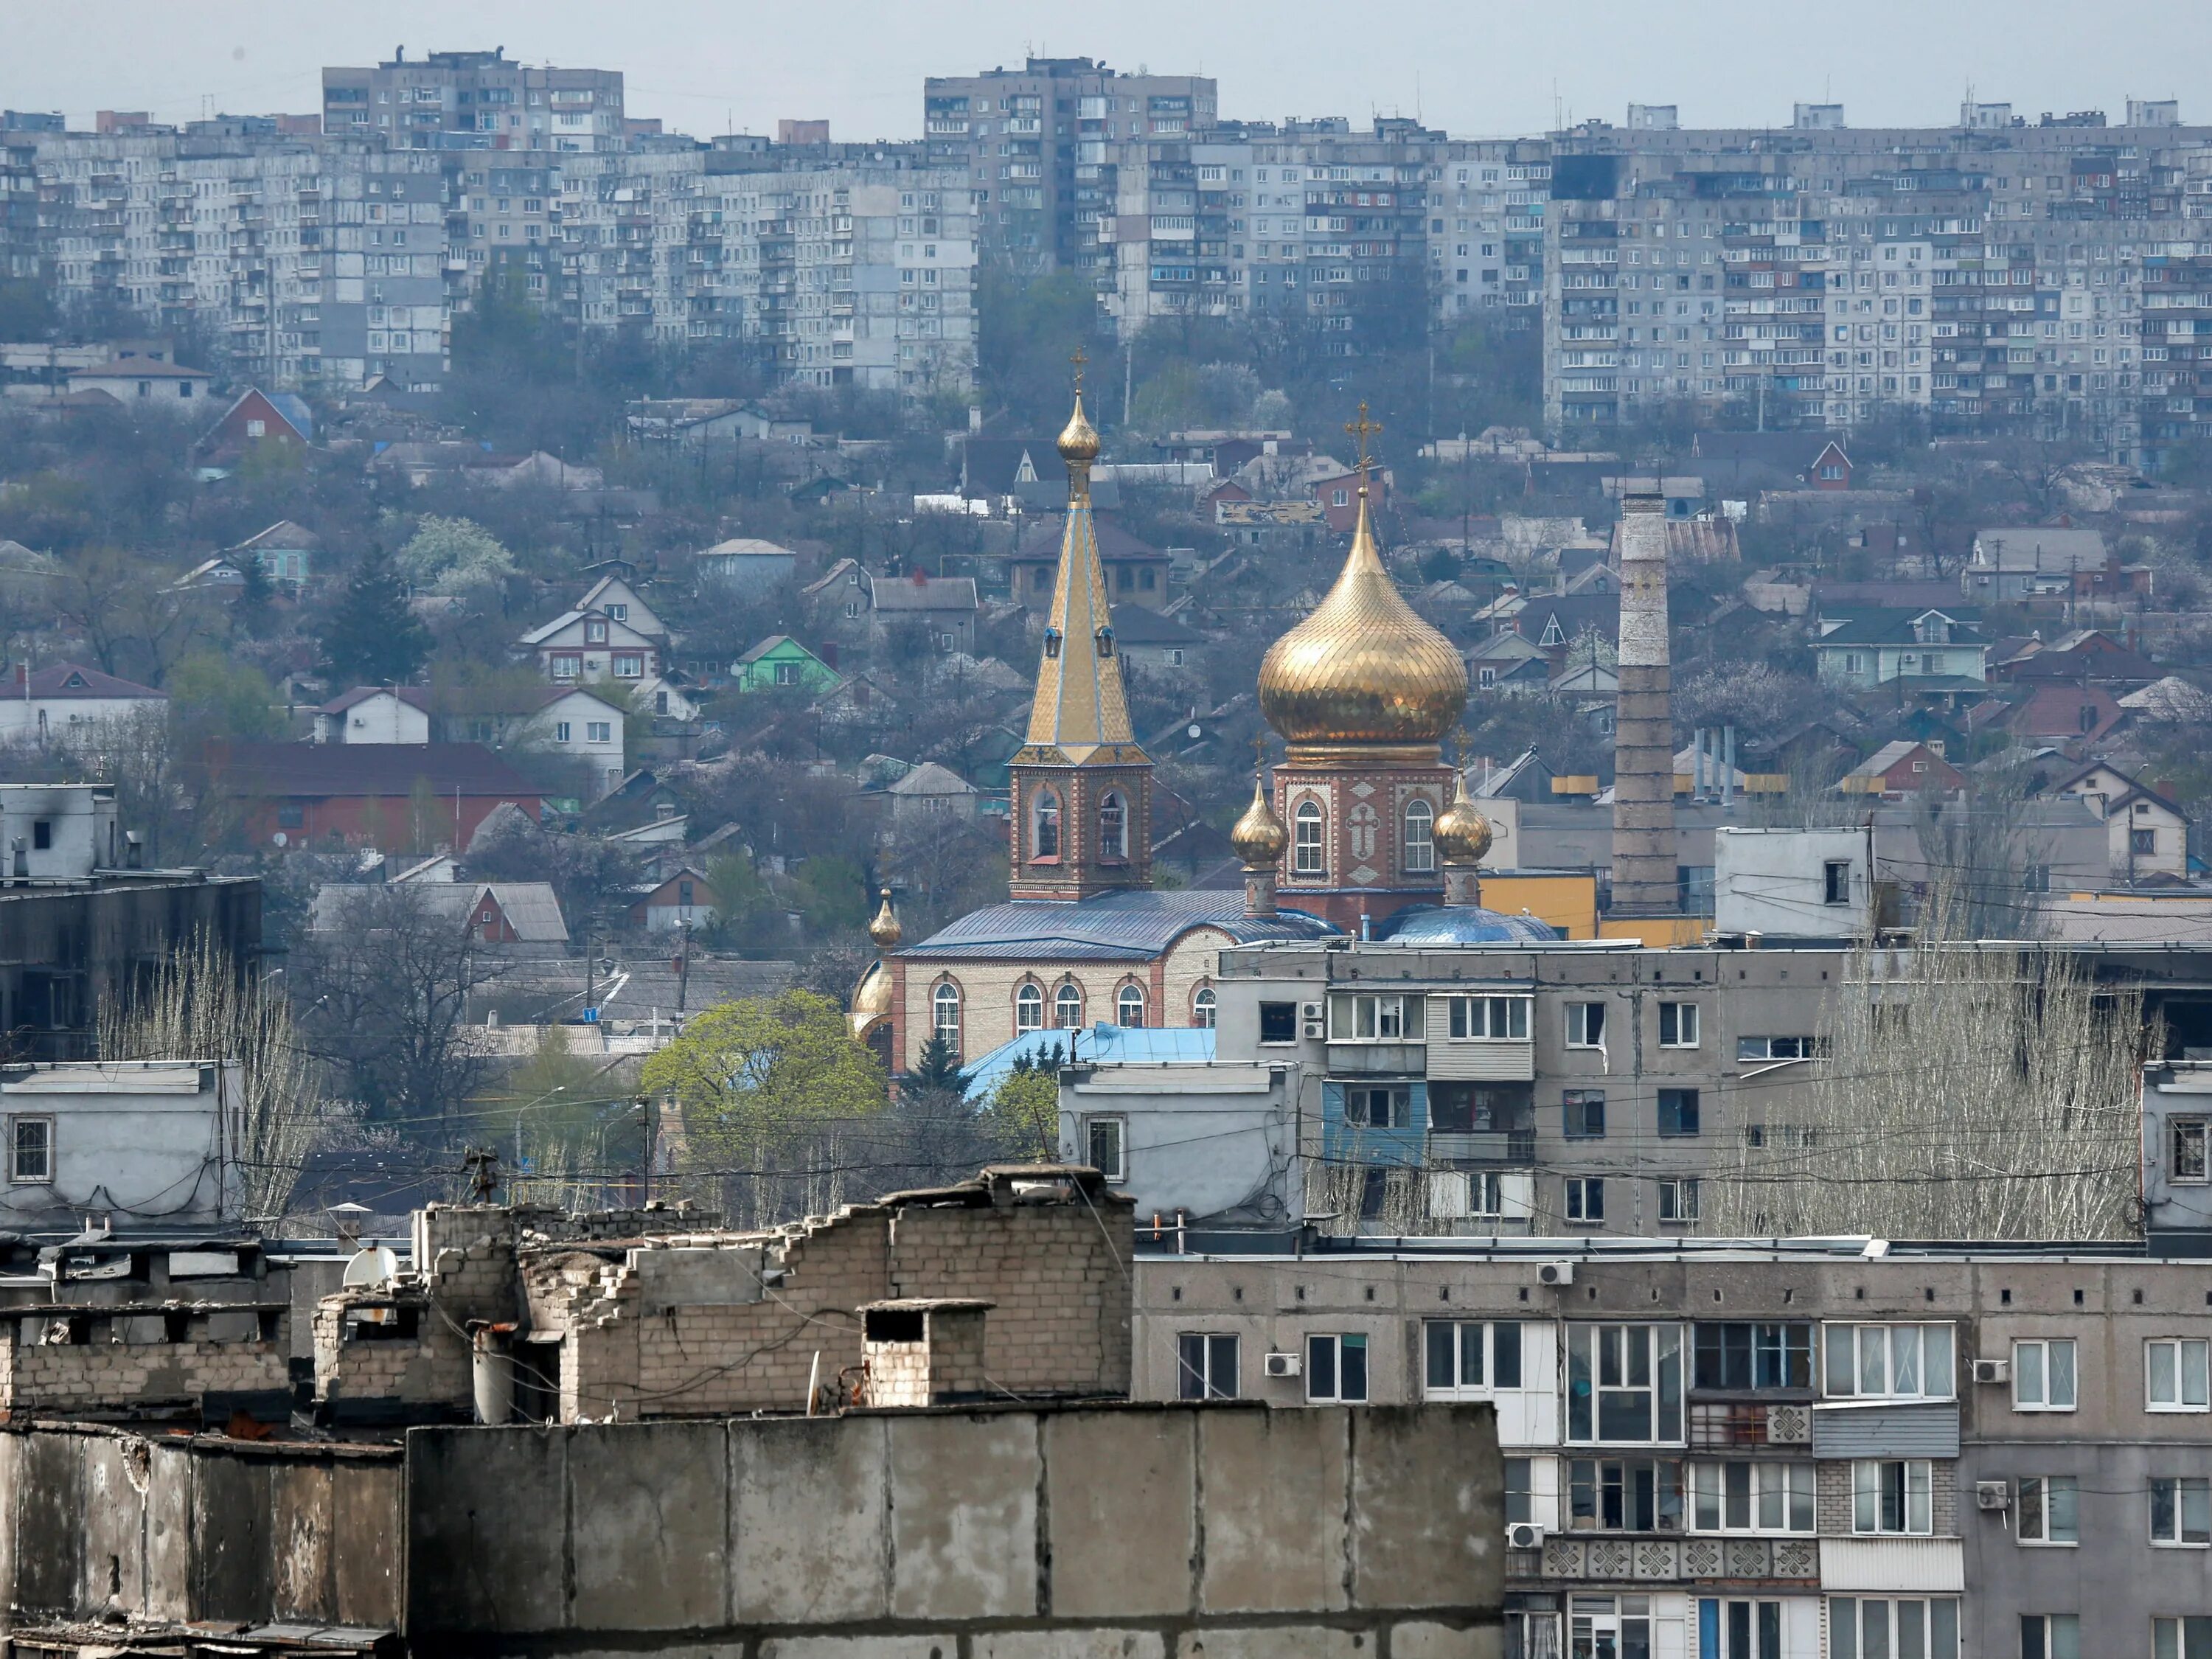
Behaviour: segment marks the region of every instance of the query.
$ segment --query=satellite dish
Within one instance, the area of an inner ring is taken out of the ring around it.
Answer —
[[[274,835],[272,838],[275,845],[280,848],[287,846],[289,838],[285,831],[278,830]]]
[[[349,1261],[342,1279],[342,1286],[348,1288],[375,1289],[389,1284],[398,1273],[398,1262],[395,1253],[387,1247],[376,1246],[362,1249]]]

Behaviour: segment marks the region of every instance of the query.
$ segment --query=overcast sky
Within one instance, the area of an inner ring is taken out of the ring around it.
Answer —
[[[1028,52],[1101,58],[1116,68],[1213,75],[1228,118],[1407,113],[1466,136],[1536,132],[1595,114],[1619,122],[1629,100],[1679,104],[1685,125],[1788,124],[1792,100],[1843,101],[1852,125],[1948,124],[1966,88],[2027,114],[2099,106],[2118,118],[2128,97],[2180,98],[2185,118],[2212,122],[2212,9],[2203,0],[1820,0],[1778,6],[1771,0],[1391,0],[1382,6],[1275,0],[1261,4],[1126,0],[1080,8],[969,0],[954,5],[845,0],[767,5],[726,0],[390,0],[371,6],[321,0],[0,0],[0,106],[61,111],[87,126],[95,108],[149,109],[157,118],[319,109],[319,68],[439,49],[505,47],[513,58],[625,71],[629,112],[696,134],[773,131],[778,117],[828,117],[836,138],[918,137],[921,77],[1016,64]]]

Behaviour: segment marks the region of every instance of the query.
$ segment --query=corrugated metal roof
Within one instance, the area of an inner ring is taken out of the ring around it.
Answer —
[[[1336,934],[1341,930],[1307,913],[1286,909],[1267,920],[1246,917],[1242,891],[1187,890],[1167,892],[1139,891],[1104,895],[1078,902],[1013,901],[973,911],[899,954],[907,957],[1039,960],[1151,960],[1187,931],[1203,925],[1221,928],[1239,943],[1306,940]]]
[[[985,1054],[963,1071],[967,1097],[987,1101],[1020,1058],[1046,1062],[1056,1048],[1061,1063],[1114,1064],[1209,1064],[1216,1055],[1216,1031],[1212,1028],[1135,1028],[1099,1024],[1070,1030],[1054,1029],[1024,1033]]]

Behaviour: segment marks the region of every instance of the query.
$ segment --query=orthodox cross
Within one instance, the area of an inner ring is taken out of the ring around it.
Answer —
[[[1360,489],[1364,492],[1370,465],[1369,439],[1383,432],[1383,425],[1369,420],[1368,404],[1363,399],[1358,407],[1358,419],[1346,424],[1345,430],[1358,440],[1358,469],[1361,480]]]
[[[1076,393],[1079,397],[1083,387],[1084,372],[1087,359],[1087,356],[1082,345],[1079,343],[1072,356],[1071,361],[1073,366]]]

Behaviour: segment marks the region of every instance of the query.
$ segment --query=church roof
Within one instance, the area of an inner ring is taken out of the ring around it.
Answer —
[[[1395,913],[1375,927],[1375,937],[1382,941],[1424,945],[1480,944],[1523,944],[1554,942],[1561,937],[1551,926],[1528,915],[1511,915],[1478,906],[1413,906]]]
[[[1340,930],[1316,916],[1287,908],[1269,918],[1247,917],[1243,891],[1181,890],[1170,891],[1130,890],[1105,894],[1082,901],[1012,901],[975,910],[899,954],[908,957],[1033,960],[1152,960],[1184,933],[1203,925],[1221,928],[1239,944],[1278,940],[1307,940],[1338,933]]]

